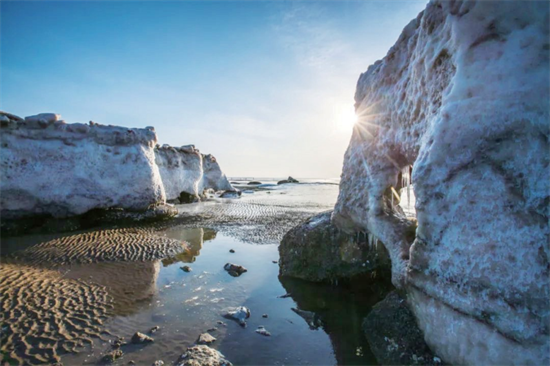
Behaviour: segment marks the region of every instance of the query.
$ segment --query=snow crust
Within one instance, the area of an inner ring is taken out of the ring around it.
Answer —
[[[412,306],[429,345],[449,363],[468,364],[549,364],[550,256],[549,204],[550,200],[549,146],[549,6],[547,2],[492,1],[431,1],[424,12],[406,26],[398,40],[383,60],[378,61],[359,77],[355,98],[358,120],[345,156],[338,201],[332,219],[337,226],[348,231],[368,231],[384,243],[392,259],[392,280],[396,286],[408,289]],[[413,165],[412,182],[414,188],[418,226],[414,243],[406,237],[412,223],[392,200],[392,187],[398,192],[408,185],[404,172]]]
[[[165,196],[159,172],[154,160],[154,146],[157,140],[155,132],[150,129],[133,129],[95,124],[66,123],[56,114],[44,114],[28,117],[24,120],[2,113],[1,126],[1,198],[1,216],[5,219],[47,214],[57,217],[64,217],[81,214],[95,208],[119,207],[131,210],[144,210],[153,204],[165,202]]]
[[[218,164],[217,160],[211,155],[206,155],[202,154],[192,145],[188,145],[177,148],[168,145],[164,145],[155,149],[156,163],[159,169],[168,200],[177,199],[183,191],[184,192],[195,195],[198,199],[205,189],[212,189],[216,191],[224,190],[235,191]]]

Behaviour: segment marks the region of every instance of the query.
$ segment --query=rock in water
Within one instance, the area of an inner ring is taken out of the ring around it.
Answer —
[[[224,317],[229,319],[236,320],[241,326],[245,327],[246,325],[246,321],[250,316],[250,310],[243,306],[239,306],[241,307],[236,307],[228,308],[223,311],[223,315]]]
[[[191,267],[186,265],[187,266],[183,266],[179,268],[185,272],[191,272],[192,270],[192,268]]]
[[[396,291],[392,291],[385,299],[374,306],[363,323],[363,331],[368,341],[371,350],[375,356],[379,364],[384,365],[411,365],[417,363],[427,365],[434,365],[434,355],[424,341],[422,331],[419,329],[413,314],[406,305],[406,301]]]
[[[198,344],[210,344],[217,340],[217,339],[208,333],[202,333],[198,338],[196,342]]]
[[[225,270],[228,271],[229,274],[235,277],[237,277],[246,272],[247,272],[247,269],[242,266],[233,264],[231,263],[227,263],[224,267]]]
[[[197,345],[188,348],[186,352],[182,355],[176,364],[178,366],[197,366],[201,365],[206,366],[232,366],[232,363],[225,359],[225,356],[220,352],[205,345]]]
[[[366,234],[360,233],[348,234],[337,229],[331,222],[332,210],[314,216],[291,230],[284,236],[279,247],[280,259],[280,275],[298,278],[310,281],[331,281],[343,278],[350,278],[357,275],[374,271],[389,272],[391,265],[387,252],[383,245],[373,245],[373,239]]]
[[[345,231],[367,231],[379,238],[390,254],[392,265],[392,282],[407,291],[411,306],[428,344],[444,362],[455,364],[550,364],[550,306],[549,263],[550,251],[549,204],[550,200],[549,91],[550,68],[548,39],[549,7],[548,2],[490,1],[434,1],[405,28],[386,57],[368,68],[359,78],[355,97],[358,120],[345,156],[339,195],[332,220]],[[398,191],[408,185],[411,165],[418,223],[416,238],[409,239],[407,222],[392,200],[392,189]]]
[[[106,364],[110,364],[114,363],[117,359],[123,356],[123,351],[119,349],[116,349],[104,355],[102,359],[102,363]]]
[[[132,337],[131,341],[133,342],[131,343],[138,344],[145,343],[154,342],[154,339],[142,333],[138,332],[136,332]]]
[[[282,184],[293,183],[299,183],[299,181],[295,179],[290,176],[285,180],[282,180],[277,182],[278,185]]]
[[[271,334],[270,332],[266,330],[264,326],[260,326],[254,331],[257,333],[264,336],[271,336]]]

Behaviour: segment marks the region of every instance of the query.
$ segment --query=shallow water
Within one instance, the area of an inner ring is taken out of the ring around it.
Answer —
[[[220,351],[232,362],[240,365],[281,364],[313,364],[317,365],[352,364],[376,364],[361,329],[361,323],[373,305],[382,299],[387,288],[368,287],[365,282],[334,286],[278,277],[278,244],[254,245],[210,228],[176,226],[156,234],[188,244],[190,251],[156,260],[146,261],[126,261],[67,264],[40,263],[36,269],[49,271],[52,283],[57,283],[50,273],[55,273],[72,288],[78,283],[105,290],[112,301],[108,306],[101,327],[106,331],[99,336],[89,336],[93,343],[79,348],[79,353],[63,353],[60,360],[64,365],[99,364],[103,355],[112,350],[110,344],[119,335],[128,341],[136,331],[146,333],[156,325],[161,329],[151,335],[156,341],[150,344],[122,346],[124,356],[115,364],[127,364],[131,359],[140,365],[150,365],[157,359],[171,365],[203,333],[209,331],[217,340],[212,346]],[[271,193],[259,191],[235,201],[216,200],[194,206],[222,205],[233,207],[252,205],[255,215],[263,211],[256,206],[297,208],[315,213],[329,208],[336,201],[337,185],[295,184],[271,187]],[[2,255],[23,250],[46,240],[73,234],[20,237],[2,241]],[[245,329],[235,322],[222,317],[224,308],[243,305],[252,311]],[[229,262],[244,266],[249,270],[239,277],[232,277],[222,267]],[[272,334],[269,338],[255,332],[258,326],[263,326]],[[193,270],[188,273],[179,268],[186,264]],[[308,311],[301,317],[292,308]],[[70,304],[78,314],[78,301]],[[179,206],[193,211],[193,205]],[[89,328],[91,324],[83,324],[82,332]],[[290,292],[289,298],[278,297]],[[39,343],[30,346],[40,348]]]
[[[136,330],[145,333],[156,325],[161,329],[153,335],[155,343],[139,346],[132,345],[123,347],[125,355],[117,364],[125,364],[130,360],[146,365],[160,359],[171,365],[202,332],[218,327],[210,332],[217,340],[213,345],[235,364],[251,365],[268,364],[375,364],[360,328],[361,321],[375,302],[381,297],[377,294],[354,294],[353,289],[278,278],[278,251],[276,245],[255,245],[247,244],[208,229],[182,229],[174,228],[165,233],[169,237],[189,242],[193,252],[175,257],[149,262],[119,262],[73,265],[59,268],[66,278],[83,280],[105,286],[113,301],[113,312],[103,326],[113,335],[104,338],[114,340],[116,336],[124,336],[128,341]],[[64,354],[61,359],[65,365],[98,363],[104,353],[110,350],[109,342],[95,339],[93,349],[85,348],[78,354]],[[246,328],[221,316],[224,308],[242,305],[248,307],[252,313]],[[228,262],[244,265],[249,271],[238,277],[231,277],[222,267]],[[293,307],[316,313],[321,322],[312,326],[292,310]],[[261,324],[273,335],[267,338],[254,331]],[[186,273],[179,268],[185,263],[192,267],[192,272]],[[286,298],[277,298],[288,292],[293,296]],[[226,325],[219,326],[218,321],[223,321]],[[263,318],[261,314],[268,314],[268,318]]]

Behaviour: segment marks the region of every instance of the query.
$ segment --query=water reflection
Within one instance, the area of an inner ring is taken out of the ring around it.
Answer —
[[[377,302],[381,301],[391,288],[391,283],[385,282],[373,282],[366,278],[359,278],[350,283],[339,286],[332,286],[325,284],[319,284],[291,278],[280,277],[279,280],[287,292],[291,294],[297,305],[297,309],[293,309],[306,323],[312,330],[321,327],[327,333],[332,343],[336,359],[338,364],[354,365],[377,364],[375,357],[370,351],[368,344],[361,327],[363,320]]]
[[[163,259],[162,262],[163,266],[165,267],[177,262],[189,263],[193,263],[200,254],[200,252],[205,242],[216,238],[216,231],[208,228],[190,228],[183,230],[179,228],[174,228],[165,232],[165,235],[170,238],[185,242],[188,244],[189,250],[172,257]]]
[[[113,298],[114,315],[130,315],[137,312],[157,293],[157,289],[156,285],[160,269],[160,260],[149,262],[107,262],[90,264],[72,265],[64,266],[59,269],[64,275],[64,277],[79,280],[83,280],[87,282],[104,286],[108,293]]]

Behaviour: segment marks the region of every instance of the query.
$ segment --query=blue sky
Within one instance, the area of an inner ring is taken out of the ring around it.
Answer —
[[[94,122],[132,127],[155,126],[160,144],[177,145],[195,144],[202,152],[215,155],[228,176],[277,177],[292,175],[298,177],[338,177],[351,133],[350,115],[357,78],[373,63],[384,56],[397,39],[405,25],[425,7],[426,0],[386,1],[266,1],[92,2],[0,2],[0,109],[22,116],[46,112],[60,113],[67,122]]]

